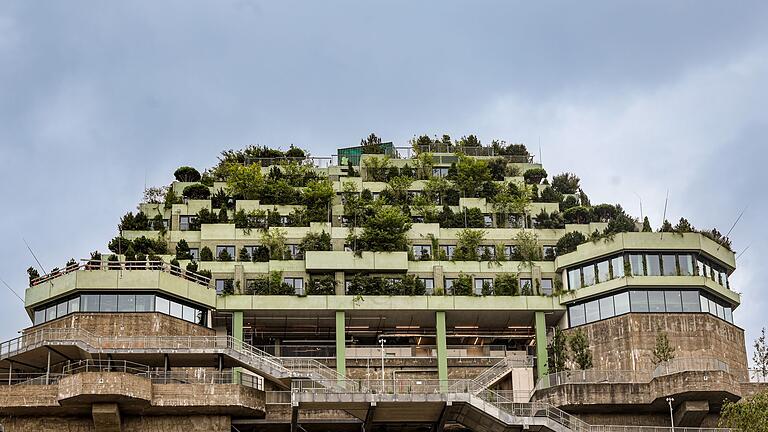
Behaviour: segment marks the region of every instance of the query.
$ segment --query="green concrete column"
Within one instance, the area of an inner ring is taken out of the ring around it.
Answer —
[[[436,334],[438,374],[441,390],[447,390],[448,386],[448,376],[447,353],[446,330],[446,322],[445,311],[436,311]]]
[[[235,348],[239,348],[242,346],[243,334],[243,311],[234,311],[232,314],[232,336],[235,340],[234,345]],[[233,368],[233,380],[236,384],[240,382],[240,368]]]
[[[336,316],[336,370],[338,374],[345,376],[346,374],[346,354],[345,345],[346,341],[345,332],[345,313],[342,309],[341,311],[336,311],[335,318]]]
[[[540,379],[548,374],[548,363],[547,340],[545,314],[543,311],[535,311],[535,331],[536,351],[538,378]]]

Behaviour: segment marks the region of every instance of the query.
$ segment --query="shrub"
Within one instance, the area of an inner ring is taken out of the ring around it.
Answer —
[[[494,281],[494,289],[495,295],[500,296],[511,296],[518,295],[518,280],[516,276],[511,274],[504,273],[497,276]]]
[[[269,251],[269,258],[273,260],[280,260],[284,259],[286,250],[285,244],[287,231],[276,228],[266,230],[262,233],[261,242]]]
[[[335,295],[336,281],[334,275],[321,275],[319,276],[315,276],[311,278],[307,285],[306,290],[307,295]]]
[[[173,204],[179,204],[183,203],[183,200],[177,196],[173,188],[168,188],[164,198],[164,209],[171,209]]]
[[[564,234],[559,240],[556,245],[556,250],[558,256],[572,252],[576,250],[577,246],[587,241],[586,237],[580,232],[575,231]]]
[[[582,329],[577,329],[571,336],[569,340],[570,349],[573,354],[573,359],[576,363],[579,369],[584,370],[588,369],[592,367],[592,355],[589,349],[589,343],[585,334]]]
[[[40,277],[40,275],[38,271],[33,267],[29,267],[27,270],[28,275],[29,279],[29,284],[31,285],[33,280],[34,280]]]
[[[485,230],[477,230],[465,228],[457,234],[457,243],[453,258],[454,260],[465,261],[475,261],[479,260],[478,252],[478,248],[485,238],[486,232]]]
[[[587,207],[581,206],[576,206],[568,209],[564,211],[563,216],[565,223],[572,224],[586,224],[590,222],[592,218],[591,215],[591,209]]]
[[[452,294],[458,296],[471,296],[473,293],[472,276],[461,273],[453,283]]]
[[[306,156],[305,152],[302,148],[295,147],[292,143],[289,148],[285,153],[285,156],[291,158],[305,158]]]
[[[299,247],[302,252],[311,251],[330,251],[332,248],[330,234],[324,231],[321,233],[314,233],[310,232],[306,234],[299,245]]]
[[[404,213],[398,207],[384,207],[378,206],[375,210],[372,216],[368,217],[366,221],[358,242],[358,249],[362,250],[383,252],[408,251],[408,243],[406,235],[411,228],[412,224],[410,217]]]
[[[198,183],[196,184],[190,185],[184,188],[182,195],[186,198],[191,199],[208,199],[210,196],[210,189],[206,186]]]
[[[574,173],[566,172],[561,174],[557,175],[552,178],[552,188],[558,192],[562,194],[575,194],[579,191],[579,187],[580,179]]]
[[[208,246],[204,246],[200,251],[199,255],[201,261],[213,261],[213,254],[211,250]]]
[[[542,250],[538,243],[538,238],[536,234],[530,231],[520,231],[515,237],[515,246],[513,256],[513,260],[520,261],[530,267],[532,266],[533,262],[542,260]]]
[[[542,202],[553,203],[560,203],[563,199],[563,194],[556,190],[552,187],[546,187],[541,193],[538,201]]]
[[[571,195],[564,197],[564,199],[560,203],[559,207],[561,212],[563,212],[571,208],[579,206],[579,200],[575,197]]]
[[[547,172],[542,168],[529,168],[523,175],[524,179],[527,184],[539,184],[543,179],[547,177]]]
[[[238,261],[242,262],[246,262],[251,261],[251,257],[249,252],[247,251],[249,250],[244,247],[242,248],[241,248],[238,254]]]
[[[187,166],[182,166],[177,169],[174,173],[174,177],[181,182],[196,182],[200,181],[201,177],[200,173],[195,168]]]
[[[455,184],[459,191],[466,197],[477,197],[484,183],[492,180],[491,173],[488,163],[484,160],[468,157],[463,155],[459,155],[459,160],[455,168],[456,172],[455,177]]]
[[[181,260],[192,259],[192,258],[188,244],[185,239],[180,239],[175,248],[176,252],[176,259]]]

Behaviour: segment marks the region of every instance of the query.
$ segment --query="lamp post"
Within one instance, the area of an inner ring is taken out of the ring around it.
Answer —
[[[668,402],[670,413],[671,428],[672,432],[674,432],[674,425],[673,410],[672,403],[674,402],[674,398],[672,397],[667,397],[666,400]]]
[[[385,359],[384,350],[385,338],[381,337],[379,340],[381,347],[381,392],[384,393],[384,379]]]

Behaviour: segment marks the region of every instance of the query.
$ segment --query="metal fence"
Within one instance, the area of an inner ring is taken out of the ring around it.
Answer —
[[[180,277],[206,287],[210,286],[210,278],[198,274],[161,261],[98,261],[85,259],[79,264],[67,266],[63,269],[54,271],[47,274],[30,280],[30,287],[38,285],[42,283],[47,282],[64,275],[80,270],[85,271],[112,271],[116,270],[125,271],[132,271],[149,270],[166,272],[174,276]]]

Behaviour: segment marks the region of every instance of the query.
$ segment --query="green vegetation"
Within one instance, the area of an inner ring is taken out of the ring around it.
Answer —
[[[183,190],[182,196],[189,199],[197,199],[204,200],[210,198],[210,191],[209,187],[199,183],[187,186]]]
[[[426,289],[424,283],[414,275],[405,275],[401,277],[387,279],[379,277],[360,274],[356,274],[351,280],[347,291],[347,295],[403,295],[407,296],[426,295]]]
[[[201,180],[201,176],[198,170],[192,167],[187,166],[183,166],[174,171],[174,176],[177,181],[184,182],[198,182]]]
[[[726,400],[723,405],[720,414],[721,416],[718,425],[719,427],[730,428],[743,432],[763,432],[768,430],[768,391],[763,391],[753,396],[737,402]]]
[[[389,252],[408,250],[407,232],[411,229],[412,223],[409,217],[396,207],[384,207],[380,205],[376,205],[372,215],[366,218],[363,231],[357,241],[357,250],[364,251]]]
[[[557,373],[568,370],[567,363],[569,359],[568,348],[568,339],[565,333],[557,325],[554,329],[554,334],[547,348],[549,356],[548,363],[548,369],[550,373]]]
[[[589,343],[585,334],[582,329],[577,329],[571,336],[569,339],[569,343],[570,349],[573,354],[573,359],[580,370],[590,369],[593,365],[592,358],[592,354],[589,348]]]
[[[655,365],[665,362],[669,361],[675,358],[675,354],[674,353],[675,349],[670,345],[667,333],[665,332],[659,332],[656,337],[655,346],[652,352],[653,357],[652,362]]]

